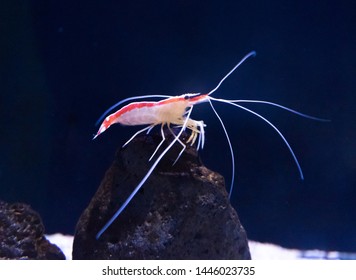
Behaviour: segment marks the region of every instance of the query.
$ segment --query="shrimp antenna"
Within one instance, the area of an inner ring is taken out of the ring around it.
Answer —
[[[97,121],[96,120],[95,126],[98,126],[100,123],[105,117],[108,113],[120,105],[124,103],[132,100],[148,98],[168,98],[173,96],[165,95],[143,95],[141,96],[130,97],[122,100],[113,105],[103,113]]]
[[[174,144],[176,142],[180,139],[179,138],[187,126],[188,121],[190,117],[193,107],[189,107],[188,113],[182,127],[179,132],[172,141],[167,147],[160,155],[153,164],[149,170],[141,181],[122,205],[115,213],[112,217],[103,227],[96,235],[96,239],[99,239],[101,236],[122,212],[127,206],[136,194],[141,188],[150,176],[156,167],[163,157],[170,149]]]
[[[224,100],[233,103],[254,103],[265,104],[275,106],[284,110],[288,111],[292,113],[300,116],[306,118],[317,121],[326,122],[330,122],[330,120],[316,117],[299,112],[295,110],[279,104],[268,101],[258,100],[226,100],[226,99]]]
[[[235,161],[234,154],[231,142],[227,131],[223,122],[221,118],[215,109],[209,97],[208,101],[211,107],[221,124],[225,134],[230,150],[232,165],[232,175],[230,189],[228,198],[230,200],[233,189],[234,184],[235,170]]]
[[[298,170],[300,174],[301,179],[304,180],[304,176],[300,165],[295,154],[290,145],[284,136],[273,123],[272,123],[267,119],[261,115],[254,111],[235,103],[233,103],[227,100],[208,97],[212,100],[220,102],[229,104],[235,106],[244,110],[255,115],[256,116],[260,118],[272,127],[280,136],[287,146],[297,166]]]
[[[234,68],[227,73],[221,80],[216,87],[207,94],[208,95],[210,95],[216,91],[221,85],[225,80],[227,78],[242,64],[245,60],[252,56],[256,56],[256,52],[255,51],[251,51],[251,52],[244,56],[238,64],[234,66]]]

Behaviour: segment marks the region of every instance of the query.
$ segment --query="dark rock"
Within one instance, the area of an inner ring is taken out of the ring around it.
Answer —
[[[0,259],[17,259],[58,260],[64,260],[65,257],[61,250],[55,245],[51,244],[44,236],[44,227],[38,213],[31,209],[28,205],[20,203],[9,204],[0,200]]]
[[[155,159],[151,163],[147,161],[162,138],[158,135],[150,136],[145,135],[137,138],[124,148],[119,149],[112,165],[107,171],[95,195],[81,216],[76,228],[73,247],[73,259],[250,259],[246,234],[235,211],[229,203],[222,176],[209,170],[200,163],[195,148],[188,146],[177,163],[171,166],[182,148],[177,142],[163,158],[149,178],[124,211],[102,235],[97,241],[95,237],[98,232],[122,204],[145,175]],[[166,142],[170,142],[172,137],[167,136]]]

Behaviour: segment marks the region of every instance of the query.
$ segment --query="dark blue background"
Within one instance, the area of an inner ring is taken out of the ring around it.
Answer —
[[[249,51],[256,50],[257,56],[248,60],[228,79],[214,96],[222,98],[261,99],[276,102],[311,115],[332,119],[330,123],[315,122],[266,105],[253,104],[249,107],[264,115],[282,131],[294,149],[305,174],[305,181],[301,181],[292,158],[284,144],[272,128],[254,116],[231,106],[220,104],[216,106],[225,122],[233,143],[237,159],[237,176],[232,202],[237,210],[250,239],[280,244],[289,247],[350,251],[356,251],[356,131],[354,111],[356,95],[356,60],[356,9],[354,1],[86,1],[1,1],[0,104],[1,123],[0,168],[0,198],[11,202],[20,201],[28,203],[42,214],[48,233],[59,232],[73,234],[76,221],[96,190],[118,147],[139,128],[114,126],[93,142],[92,135],[96,132],[95,121],[111,105],[126,97],[148,94],[164,94],[177,95],[188,92],[208,92]],[[206,166],[224,174],[228,183],[231,175],[229,152],[223,133],[209,106],[205,104],[195,107],[193,118],[206,121],[206,148],[200,153]]]

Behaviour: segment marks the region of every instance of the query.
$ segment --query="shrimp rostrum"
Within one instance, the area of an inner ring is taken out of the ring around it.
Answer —
[[[150,95],[130,97],[123,100],[110,107],[100,118],[97,122],[98,125],[102,120],[99,130],[93,139],[95,139],[112,125],[117,123],[128,126],[145,125],[147,126],[135,133],[123,146],[126,145],[139,134],[145,131],[149,133],[153,127],[160,125],[161,129],[162,140],[161,141],[149,159],[151,161],[165,140],[164,127],[166,126],[170,132],[174,137],[171,142],[155,160],[146,174],[126,200],[113,216],[96,235],[97,240],[101,236],[122,212],[141,188],[164,156],[177,141],[183,147],[173,164],[177,161],[185,149],[187,144],[193,145],[198,138],[197,150],[204,147],[205,137],[204,122],[195,120],[190,117],[194,106],[201,103],[208,103],[218,119],[222,127],[229,146],[231,157],[232,175],[229,193],[229,199],[233,190],[235,171],[235,162],[233,150],[229,135],[221,118],[213,106],[213,102],[225,103],[237,107],[250,113],[261,119],[274,129],[281,138],[289,150],[291,155],[297,166],[301,179],[304,178],[302,170],[295,154],[290,145],[278,128],[267,119],[258,113],[241,105],[245,103],[260,103],[275,106],[306,118],[322,121],[326,120],[307,115],[281,105],[272,102],[260,100],[231,100],[216,98],[211,96],[232,73],[248,58],[257,54],[253,51],[249,53],[223,77],[214,89],[207,93],[187,93],[179,96],[159,95]],[[152,98],[162,98],[162,100],[156,101],[150,101],[132,102],[113,113],[108,115],[113,110],[124,103],[137,100]],[[190,131],[190,135],[185,143],[179,138],[186,129]],[[171,126],[180,128],[178,133],[173,132]]]

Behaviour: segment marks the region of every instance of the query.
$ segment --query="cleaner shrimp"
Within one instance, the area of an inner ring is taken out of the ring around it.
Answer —
[[[262,100],[230,100],[212,97],[211,95],[218,90],[222,83],[248,58],[257,55],[254,50],[243,57],[240,62],[233,67],[220,81],[215,88],[206,94],[196,93],[187,93],[179,96],[159,95],[149,95],[130,97],[120,101],[109,108],[97,121],[96,125],[103,121],[93,140],[115,123],[131,126],[140,125],[149,125],[134,134],[123,146],[125,146],[140,133],[147,131],[147,135],[156,125],[161,125],[161,131],[162,139],[150,158],[149,161],[153,158],[165,140],[164,130],[165,125],[174,137],[172,141],[156,159],[148,171],[127,199],[96,235],[97,240],[124,210],[153,172],[158,164],[164,156],[177,141],[183,147],[173,165],[176,163],[188,144],[193,145],[198,137],[197,150],[204,148],[205,137],[204,122],[191,119],[190,117],[194,106],[198,104],[208,102],[221,125],[228,143],[230,151],[232,172],[230,188],[228,197],[230,199],[233,189],[235,173],[235,159],[231,141],[223,121],[213,106],[213,102],[225,103],[237,107],[250,113],[261,119],[274,129],[281,138],[287,147],[297,167],[301,179],[303,180],[304,176],[301,167],[295,154],[290,145],[278,128],[267,119],[258,113],[239,104],[242,103],[257,103],[275,106],[306,118],[321,121],[328,121],[319,118],[304,114],[276,103]],[[120,105],[127,102],[146,98],[165,98],[159,101],[154,101],[132,102],[113,113],[107,116],[107,114]],[[185,129],[189,129],[191,133],[185,144],[179,139]],[[175,134],[170,126],[180,127],[178,134]]]

